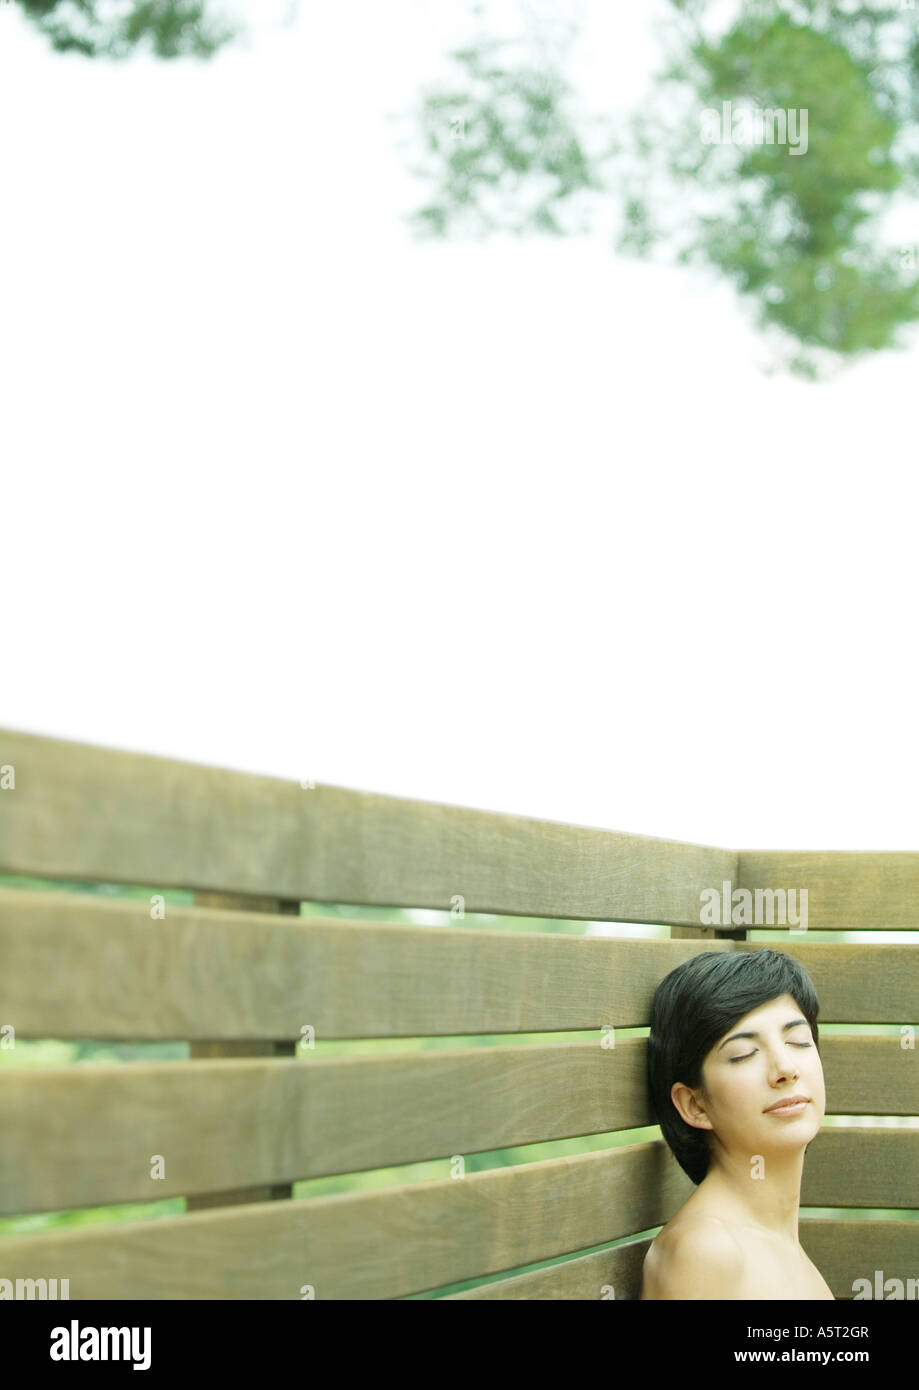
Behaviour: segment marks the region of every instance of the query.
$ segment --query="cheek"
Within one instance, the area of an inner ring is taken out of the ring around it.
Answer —
[[[748,1124],[751,1113],[761,1114],[762,1105],[761,1096],[765,1088],[763,1079],[744,1069],[751,1066],[752,1062],[745,1062],[732,1069],[724,1079],[718,1098],[720,1118],[729,1125],[736,1123]]]
[[[819,1099],[823,1108],[825,1108],[825,1080],[820,1056],[815,1054],[813,1062],[809,1069],[808,1075],[811,1079],[811,1093],[815,1099]]]

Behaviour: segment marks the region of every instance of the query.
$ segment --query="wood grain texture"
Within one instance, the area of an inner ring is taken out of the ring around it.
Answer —
[[[186,1195],[186,1211],[193,1211],[262,1201],[287,1199],[293,1196],[292,1183],[279,1183]],[[195,906],[216,909],[230,909],[235,912],[249,910],[295,918],[300,917],[300,902],[295,900],[272,899],[264,897],[253,900],[243,896],[203,892],[194,894]],[[190,1041],[190,1055],[193,1060],[238,1057],[242,1055],[239,1041]],[[274,1039],[265,1041],[252,1040],[243,1045],[250,1056],[278,1058],[295,1056],[296,1043],[289,1039]]]
[[[0,764],[15,766],[15,790],[0,794],[0,872],[248,894],[333,903],[429,907],[449,911],[458,896],[465,911],[667,924],[698,921],[701,890],[731,877],[737,860],[733,852],[691,844],[324,786],[303,789],[300,783],[10,731],[0,731]]]
[[[823,1127],[807,1148],[801,1191],[801,1205],[808,1207],[919,1208],[919,1128],[893,1128],[885,1126]]]
[[[916,1279],[919,1274],[919,1222],[893,1219],[862,1220],[802,1218],[799,1222],[799,1239],[806,1252],[823,1275],[837,1299],[853,1299],[853,1281],[863,1278],[874,1280],[874,1270],[882,1270],[886,1278]]]
[[[247,1206],[185,1216],[7,1238],[0,1242],[0,1277],[69,1277],[71,1299],[301,1299],[309,1290],[319,1299],[393,1299],[515,1269],[659,1227],[674,1215],[694,1189],[660,1139],[617,1149],[379,1191]],[[800,1241],[839,1297],[851,1297],[852,1280],[882,1268],[888,1276],[915,1277],[919,1253],[919,1222],[801,1218]],[[599,1297],[595,1269],[611,1270],[617,1300],[638,1297],[640,1282],[634,1258],[623,1270],[605,1251],[593,1269],[567,1272],[568,1265],[535,1273],[538,1297]],[[521,1296],[506,1286],[470,1296]],[[557,1279],[559,1291],[546,1292]]]
[[[605,1050],[599,1042],[509,1046],[306,1060],[225,1060],[5,1071],[0,1074],[0,1164],[3,1213],[53,1210],[217,1192],[439,1159],[448,1173],[451,1157],[564,1138],[654,1125],[645,1079],[646,1039],[633,1037]],[[919,1072],[915,1052],[900,1050],[897,1038],[829,1037],[821,1045],[829,1114],[919,1115]],[[846,1206],[870,1182],[847,1172],[833,1199]],[[913,1132],[889,1130],[887,1148],[893,1154],[912,1139]],[[153,1154],[165,1158],[165,1177],[150,1178]],[[908,1172],[900,1170],[900,1193],[909,1187]]]
[[[445,1301],[490,1301],[494,1300],[513,1301],[533,1300],[546,1301],[568,1300],[627,1301],[636,1299],[640,1292],[643,1263],[653,1237],[649,1236],[626,1242],[614,1249],[596,1252],[534,1271],[502,1278],[474,1289],[443,1296]]]
[[[882,1269],[885,1278],[916,1279],[919,1260],[919,1223],[897,1220],[862,1220],[802,1217],[799,1222],[800,1242],[825,1279],[837,1300],[852,1300],[856,1278],[868,1278],[875,1289],[875,1270]],[[610,1250],[595,1253],[543,1269],[495,1281],[487,1285],[446,1296],[448,1300],[596,1300],[609,1297],[608,1288],[612,1286],[616,1300],[636,1300],[640,1297],[642,1264],[652,1237],[647,1237]]]
[[[729,950],[728,944],[622,940],[609,938],[308,919],[277,919],[263,913],[168,906],[165,919],[153,921],[143,901],[0,889],[0,955],[7,967],[0,981],[0,1011],[22,1038],[50,1036],[137,1039],[300,1039],[303,1025],[313,1026],[316,1039],[450,1035],[640,1026],[648,1022],[652,992],[663,975],[701,950]]]
[[[803,965],[812,979],[819,1002],[818,1026],[829,1023],[918,1025],[919,1018],[919,937],[915,944],[898,945],[866,943],[811,942],[802,937],[790,937],[786,942],[765,944],[760,941],[738,943],[736,950],[774,949],[792,957]]]
[[[750,890],[772,888],[807,890],[807,930],[826,929],[890,930],[919,928],[919,852],[795,851],[747,851],[738,852],[736,886]]]
[[[129,1287],[133,1298],[298,1299],[305,1284],[321,1299],[392,1299],[578,1250],[663,1224],[687,1198],[693,1187],[659,1139],[597,1154],[581,1155],[376,1191],[195,1213],[184,1217],[7,1238],[0,1242],[0,1277],[33,1277],[32,1270],[71,1278],[70,1299],[121,1298]]]
[[[709,887],[808,889],[808,928],[919,928],[919,853],[734,851],[261,776],[0,730],[0,764],[15,767],[16,788],[0,793],[0,872],[194,890],[197,905],[154,920],[140,902],[0,889],[0,1017],[24,1037],[189,1039],[191,1062],[0,1071],[0,1197],[3,1212],[44,1211],[186,1195],[189,1215],[0,1240],[3,1277],[71,1277],[72,1298],[300,1298],[307,1284],[322,1298],[397,1298],[570,1253],[662,1224],[694,1189],[661,1141],[382,1190],[278,1203],[296,1179],[441,1159],[555,1139],[649,1125],[644,1038],[603,1046],[602,1029],[644,1026],[659,979],[700,950],[763,949],[734,932],[702,928],[699,896]],[[919,1131],[874,1127],[823,1130],[809,1147],[801,1195],[804,1206],[919,1206]],[[790,933],[785,949],[809,968],[821,1002],[821,1022],[915,1023],[916,946],[833,946]],[[647,942],[467,930],[460,916],[449,929],[295,919],[300,901],[416,907],[670,925],[675,940]],[[821,1046],[830,1114],[919,1115],[917,1055],[892,1037],[824,1037]],[[919,1223],[801,1221],[802,1242],[839,1297],[850,1297],[853,1277],[917,1275]],[[646,1238],[584,1257],[458,1297],[604,1297],[637,1297]],[[591,1041],[323,1058],[295,1048],[305,1024],[321,1039],[595,1030]],[[154,1154],[165,1158],[165,1177],[150,1177]]]
[[[0,889],[0,1015],[22,1038],[175,1039],[238,1043],[234,1055],[254,1055],[246,1040],[287,1041],[291,1051],[308,1024],[318,1039],[452,1036],[648,1026],[653,990],[666,974],[701,950],[763,949],[762,943],[715,941],[648,941],[294,918],[258,912],[168,906],[166,918],[153,921],[142,901]],[[789,939],[780,949],[805,964],[819,993],[821,1022],[905,1023],[915,1019],[919,945],[846,945]]]

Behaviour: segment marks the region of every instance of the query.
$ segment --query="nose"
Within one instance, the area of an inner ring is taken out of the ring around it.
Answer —
[[[787,1058],[779,1058],[770,1069],[770,1079],[773,1084],[777,1084],[790,1079],[797,1079],[799,1075],[799,1069]]]

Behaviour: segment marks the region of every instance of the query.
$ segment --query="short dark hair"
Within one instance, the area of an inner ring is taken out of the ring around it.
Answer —
[[[817,1020],[819,1005],[814,985],[807,971],[792,955],[762,947],[758,950],[702,951],[670,972],[656,987],[652,1003],[650,1034],[647,1045],[647,1078],[652,1108],[667,1143],[679,1164],[697,1186],[707,1174],[710,1160],[709,1131],[689,1125],[678,1112],[669,1092],[678,1081],[705,1094],[702,1071],[704,1057],[734,1024],[756,1008],[786,993],[793,997],[810,1024],[815,1044],[819,1047]]]

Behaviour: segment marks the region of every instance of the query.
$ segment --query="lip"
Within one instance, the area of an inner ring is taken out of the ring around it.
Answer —
[[[794,1095],[785,1098],[769,1107],[763,1113],[799,1113],[811,1099],[802,1095]]]

